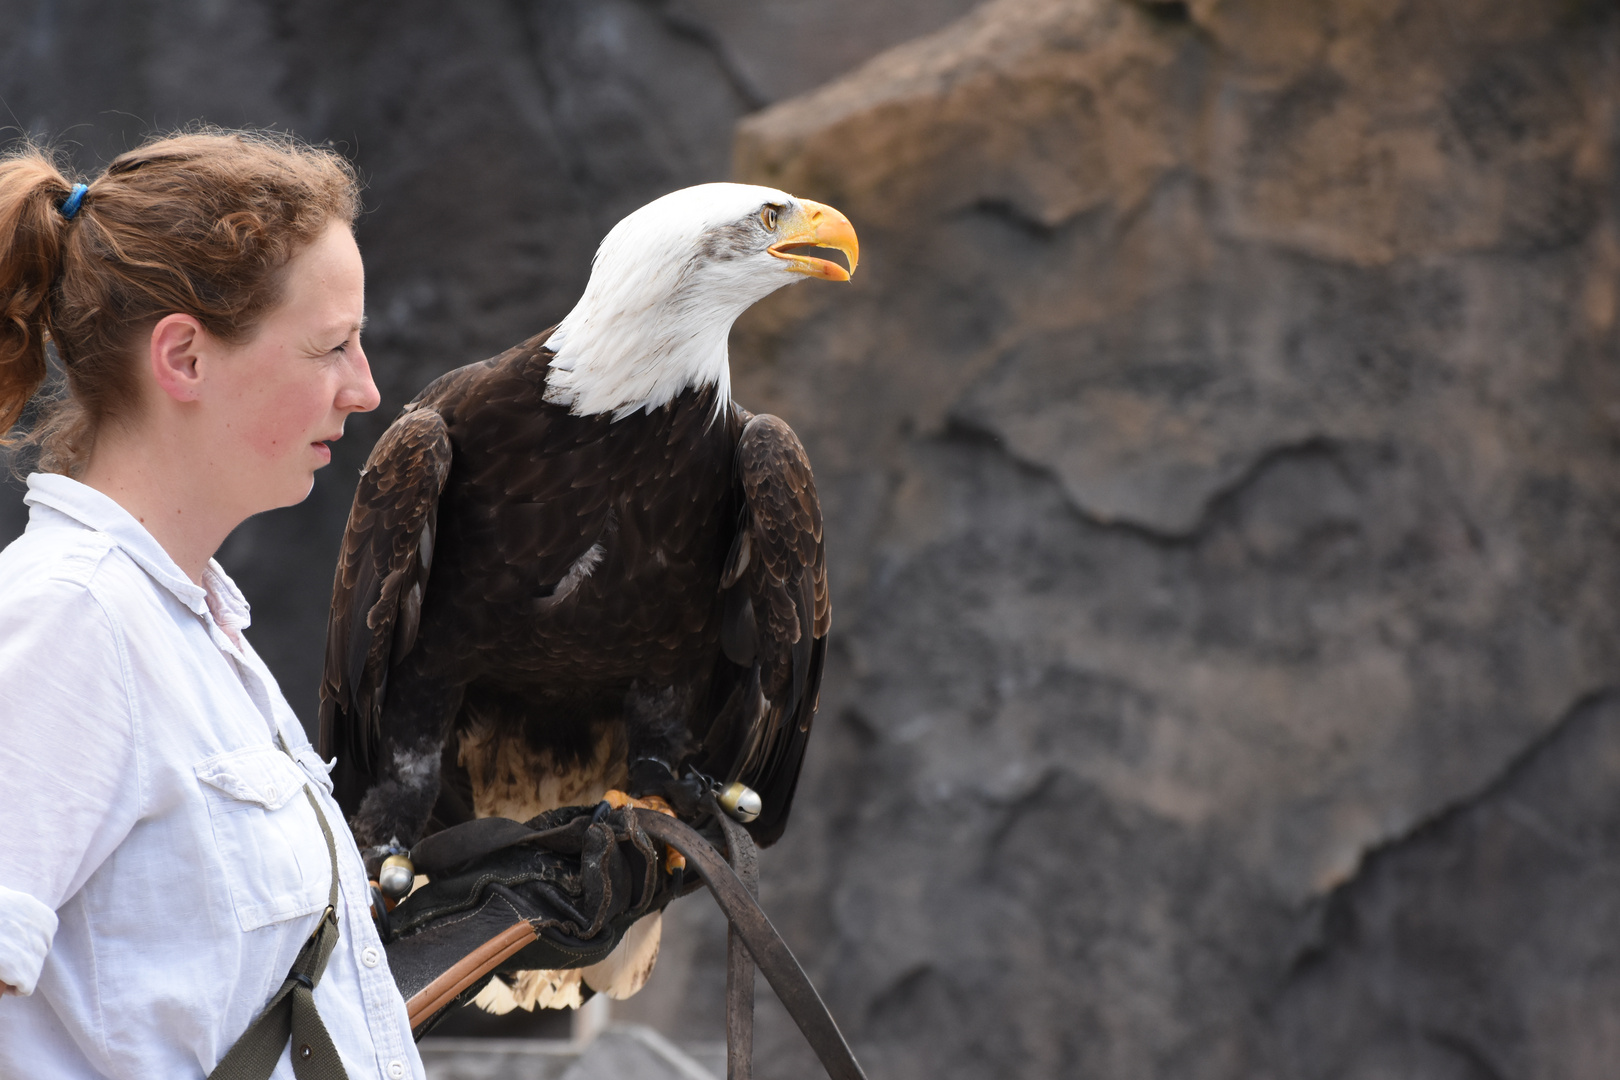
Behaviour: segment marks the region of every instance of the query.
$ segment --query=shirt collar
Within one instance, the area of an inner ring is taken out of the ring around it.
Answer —
[[[194,613],[217,622],[225,630],[245,629],[250,623],[249,605],[238,588],[216,561],[210,559],[204,573],[205,588],[191,581],[150,533],[127,510],[105,494],[62,474],[34,473],[27,478],[28,491],[23,501],[29,506],[51,509],[90,529],[107,535],[144,571]]]
[[[240,631],[245,630],[251,623],[250,608],[244,596],[218,563],[210,559],[203,576],[206,593],[205,602],[214,621],[236,645],[241,646]]]

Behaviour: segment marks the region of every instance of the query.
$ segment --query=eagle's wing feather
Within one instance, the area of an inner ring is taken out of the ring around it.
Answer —
[[[758,791],[764,803],[763,813],[750,829],[762,845],[775,841],[785,826],[819,693],[830,614],[821,511],[807,454],[791,428],[776,416],[760,415],[746,419],[736,450],[736,468],[744,502],[741,529],[728,560],[723,580],[729,583],[722,636],[729,664],[741,662],[749,670],[722,711],[727,730],[712,731],[704,750],[721,751],[731,760],[712,765],[728,779],[738,779]]]
[[[321,688],[320,747],[323,755],[337,754],[367,770],[381,735],[380,722],[388,669],[413,649],[435,546],[438,502],[450,469],[452,450],[444,419],[436,409],[420,405],[411,407],[392,424],[374,447],[360,480],[347,525],[335,577],[327,637],[328,648]]]

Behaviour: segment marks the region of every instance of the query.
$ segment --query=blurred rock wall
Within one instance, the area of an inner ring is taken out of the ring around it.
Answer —
[[[273,124],[342,143],[368,175],[369,352],[385,384],[385,407],[345,440],[307,505],[249,522],[221,555],[256,603],[254,637],[300,709],[312,711],[329,569],[357,467],[391,410],[435,373],[493,352],[562,315],[582,285],[594,242],[622,212],[667,189],[731,172],[839,205],[862,233],[862,267],[851,286],[788,289],[747,316],[732,343],[738,399],[788,418],[809,446],[827,514],[836,640],[794,829],[765,859],[765,899],[875,1077],[1433,1078],[1608,1077],[1620,1052],[1620,532],[1620,10],[1609,0],[995,0],[962,16],[967,3],[608,3],[108,6],[12,2],[0,48],[0,97],[28,129],[79,138],[87,164],[150,128],[192,119]],[[617,1010],[689,1039],[720,1032],[723,931],[704,899],[674,908],[662,965],[646,993]],[[762,989],[761,1076],[815,1076],[798,1035]]]
[[[743,120],[735,152],[738,175],[815,193],[847,211],[863,232],[862,275],[852,290],[794,290],[761,307],[744,326],[739,396],[789,416],[810,446],[830,524],[838,649],[808,801],[839,809],[794,831],[771,866],[772,899],[816,945],[817,970],[879,1076],[1506,1077],[1608,1075],[1620,1050],[1618,708],[1620,467],[1620,181],[1620,9],[1600,3],[1000,0],[827,86]]]

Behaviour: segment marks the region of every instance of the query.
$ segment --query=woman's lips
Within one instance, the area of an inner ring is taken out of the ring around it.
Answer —
[[[344,436],[341,430],[335,434],[312,442],[311,445],[322,458],[323,463],[329,463],[331,459],[331,450],[328,444],[336,442]]]

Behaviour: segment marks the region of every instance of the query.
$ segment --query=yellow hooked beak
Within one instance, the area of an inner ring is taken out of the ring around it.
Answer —
[[[829,281],[848,281],[858,263],[858,241],[852,225],[844,215],[832,207],[809,200],[800,199],[796,208],[784,215],[779,227],[782,238],[768,248],[770,254],[789,262],[791,270]],[[822,248],[836,250],[844,254],[850,264],[847,270],[837,262],[817,257],[802,249]]]

